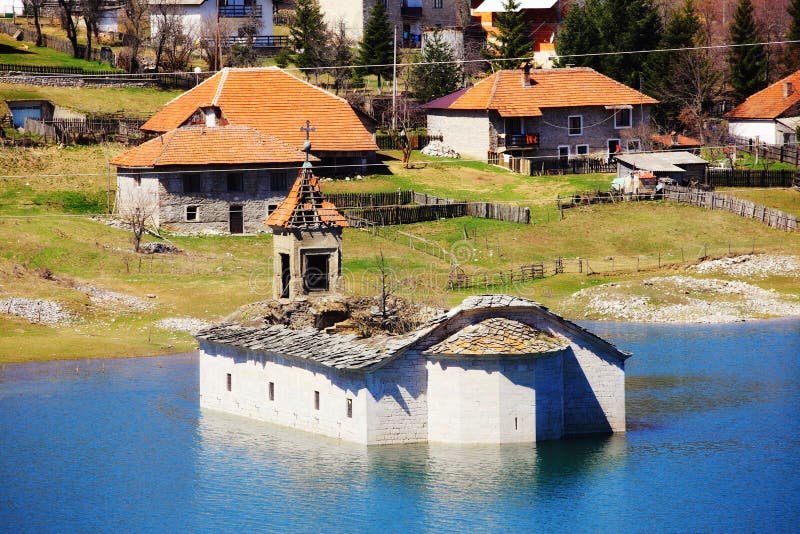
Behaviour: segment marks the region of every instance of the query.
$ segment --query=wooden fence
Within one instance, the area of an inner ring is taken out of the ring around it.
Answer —
[[[522,283],[539,278],[544,278],[545,274],[544,264],[541,262],[535,262],[529,265],[524,265],[505,270],[495,271],[489,271],[473,274],[466,274],[461,268],[455,268],[451,270],[448,281],[448,285],[449,289],[457,289],[486,288],[494,286],[501,286],[510,285],[516,283]]]
[[[408,224],[445,218],[468,216],[525,224],[530,224],[530,208],[485,202],[471,202],[440,197],[408,190],[403,191],[380,193],[344,193],[325,195],[326,199],[332,202],[341,209],[378,224]]]
[[[798,231],[798,220],[797,216],[775,209],[756,204],[736,197],[715,192],[677,186],[665,186],[664,191],[664,199],[673,201],[687,203],[708,209],[725,210],[741,216],[758,220],[771,227],[788,231]]]
[[[433,135],[413,134],[409,136],[409,145],[412,150],[416,150],[424,148],[430,142],[436,140],[440,141],[444,138],[440,135]],[[398,141],[397,137],[391,135],[376,133],[375,136],[375,142],[380,150],[398,150],[401,148]]]
[[[481,218],[491,219],[522,224],[530,224],[531,219],[529,208],[505,204],[501,204],[485,202],[469,202],[464,200],[460,201],[446,198],[438,197],[423,193],[413,192],[412,199],[414,203],[423,205],[452,204],[458,203],[466,205],[465,211],[465,215]]]
[[[588,192],[583,192],[564,197],[558,195],[557,200],[557,206],[559,210],[585,205],[615,203],[624,201],[625,197],[622,192],[612,191],[590,191]],[[643,195],[631,195],[630,200],[639,200],[652,199],[653,195],[649,194]]]
[[[22,40],[29,42],[36,42],[36,37],[35,30],[22,27],[6,21],[0,21],[0,31],[12,36],[20,32]],[[42,34],[42,46],[67,54],[73,55],[73,47],[69,40],[49,35]],[[91,58],[99,61],[101,49],[96,47],[92,47]],[[77,50],[78,57],[84,58],[86,49],[85,45],[78,45]]]
[[[800,146],[797,144],[774,145],[758,142],[753,139],[737,137],[734,140],[737,151],[761,158],[776,161],[788,163],[795,165],[800,165]]]
[[[42,137],[49,142],[56,142],[70,144],[90,136],[104,140],[117,139],[123,141],[141,137],[140,127],[146,120],[120,117],[89,117],[82,119],[56,119],[49,121],[42,121],[26,117],[24,130]]]
[[[337,206],[337,208],[344,209],[368,207],[401,205],[410,204],[412,200],[413,191],[406,190],[394,192],[364,193],[342,193],[326,194],[325,198]]]
[[[616,162],[610,162],[602,158],[579,157],[568,159],[561,158],[557,156],[547,157],[528,158],[518,157],[504,158],[502,154],[490,151],[487,158],[487,163],[501,166],[513,172],[528,176],[572,174],[607,173],[615,173],[617,169]]]
[[[797,173],[792,170],[768,170],[746,169],[724,169],[708,168],[706,171],[706,183],[714,187],[791,187],[796,177]]]

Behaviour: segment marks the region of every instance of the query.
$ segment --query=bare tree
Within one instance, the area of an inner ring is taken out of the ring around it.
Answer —
[[[146,22],[148,21],[149,4],[148,0],[125,0],[123,7],[122,28],[127,37],[127,42],[130,48],[130,63],[128,67],[129,72],[137,72],[139,69],[139,49],[145,37]]]
[[[91,60],[92,48],[92,37],[97,38],[99,33],[98,27],[98,23],[102,15],[104,0],[80,0],[80,7],[86,30],[87,42],[84,55],[84,59]]]
[[[194,43],[194,28],[184,25],[183,9],[179,6],[174,4],[159,3],[150,23],[156,26],[155,40],[156,62],[156,67],[162,67],[167,70],[173,71],[184,70],[188,66]]]
[[[334,78],[334,88],[338,95],[340,88],[345,88],[352,74],[352,65],[354,57],[352,51],[354,44],[353,40],[347,36],[347,22],[343,19],[339,19],[335,26],[335,29],[330,37],[331,49],[331,57],[330,64],[335,68],[331,71]]]
[[[26,11],[32,13],[34,20],[34,25],[36,33],[36,46],[43,46],[43,39],[40,21],[40,16],[42,9],[45,5],[45,0],[23,0],[23,4]]]
[[[58,0],[58,4],[60,8],[59,12],[61,20],[61,24],[67,35],[73,50],[73,56],[77,58],[80,57],[79,46],[77,40],[77,28],[74,17],[75,17],[79,9],[79,0]]]
[[[230,44],[229,36],[235,31],[234,23],[231,19],[225,18],[208,18],[203,21],[200,30],[200,48],[201,56],[208,66],[209,70],[219,70],[224,66],[225,62],[224,58],[229,54]]]
[[[141,240],[149,225],[156,226],[154,216],[157,210],[157,203],[153,195],[136,188],[129,191],[126,195],[124,203],[118,202],[120,218],[130,227],[132,234],[132,241],[135,252],[140,252]]]
[[[379,308],[381,317],[385,322],[391,314],[390,300],[394,294],[394,290],[392,283],[388,265],[381,249],[378,259],[376,257],[376,262],[379,272],[380,295],[379,296]]]

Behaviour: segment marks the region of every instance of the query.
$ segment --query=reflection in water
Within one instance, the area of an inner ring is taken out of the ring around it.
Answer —
[[[627,435],[503,446],[418,445],[365,447],[198,408],[196,356],[0,366],[0,531],[428,531],[432,530],[685,531],[794,531],[800,520],[800,361],[800,320],[697,327],[595,323],[589,327],[635,355],[627,363]]]

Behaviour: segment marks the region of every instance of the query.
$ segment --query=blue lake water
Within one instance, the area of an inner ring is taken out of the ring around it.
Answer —
[[[626,435],[512,446],[448,446],[430,445],[363,447],[199,409],[197,364],[195,355],[0,366],[0,531],[337,531],[526,530],[593,531],[798,531],[800,518],[800,320],[782,320],[718,326],[654,326],[596,322],[586,326],[635,354],[627,363],[628,431]]]

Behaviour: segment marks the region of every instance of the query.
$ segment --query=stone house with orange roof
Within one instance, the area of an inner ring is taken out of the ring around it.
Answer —
[[[207,108],[197,113],[206,120],[202,123],[177,128],[113,157],[110,162],[117,167],[116,210],[124,218],[137,209],[148,214],[150,223],[157,227],[163,226],[185,233],[252,233],[265,231],[263,222],[286,197],[293,177],[305,158],[305,154],[277,139],[248,126],[220,125],[217,121],[218,110]]]
[[[797,142],[797,130],[800,125],[800,71],[797,71],[752,95],[725,115],[728,121],[729,132],[731,136],[774,145],[792,144]]]
[[[365,172],[368,166],[376,161],[375,152],[377,148],[373,138],[370,122],[354,110],[346,100],[302,80],[276,67],[260,68],[224,68],[213,76],[169,102],[141,127],[143,131],[162,134],[191,122],[199,109],[215,108],[226,124],[249,127],[278,139],[290,147],[301,151],[306,138],[305,132],[300,129],[310,120],[314,131],[311,136],[314,155],[321,160],[316,170],[320,175],[353,174]]]
[[[558,69],[527,69],[498,71],[472,86],[425,104],[429,134],[442,135],[444,143],[464,156],[484,160],[489,156],[528,158],[571,158],[591,155],[605,157],[615,153],[641,150],[642,136],[649,135],[650,110],[658,101],[599,73],[591,68],[562,68]]]

